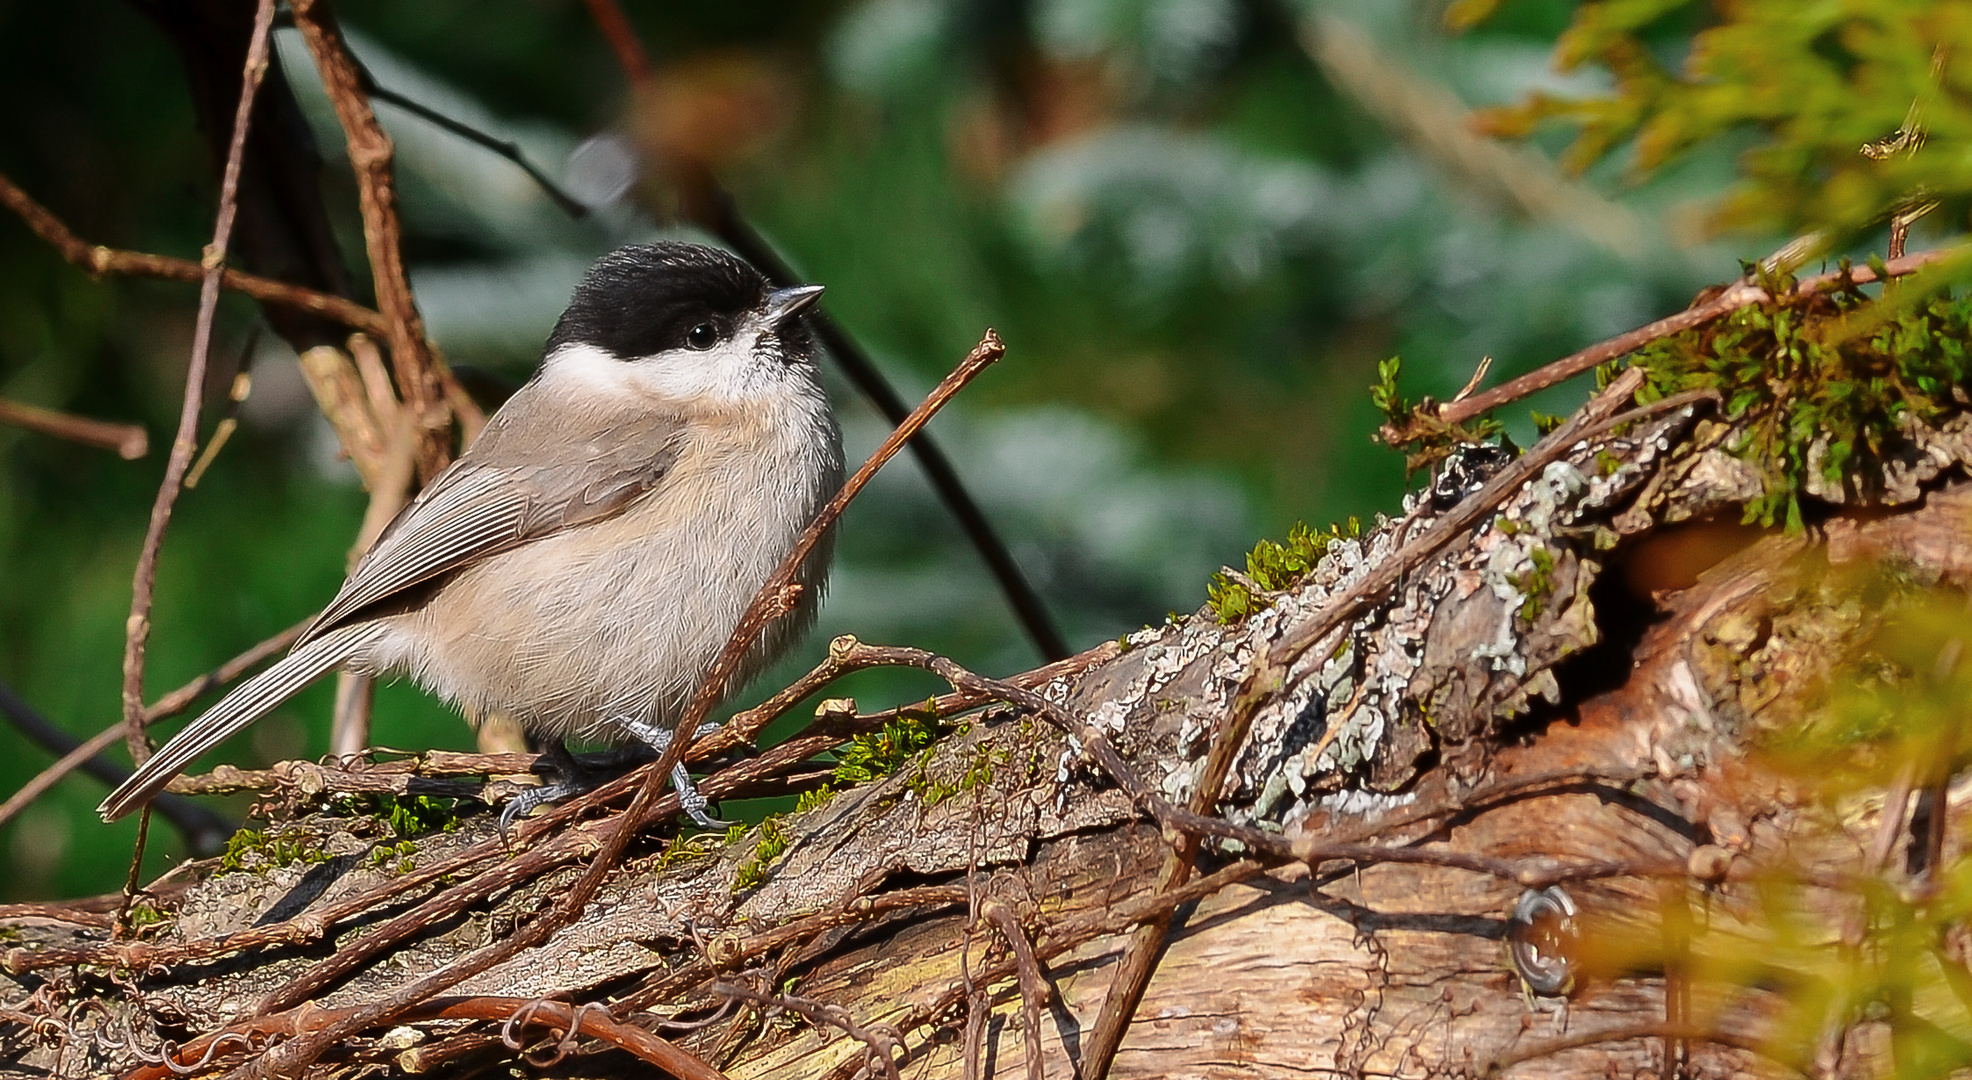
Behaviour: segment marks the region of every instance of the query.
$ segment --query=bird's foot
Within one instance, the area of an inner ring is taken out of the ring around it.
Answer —
[[[710,802],[695,786],[681,762],[674,766],[670,774],[685,814],[701,827],[711,831],[720,831],[730,828],[734,823],[712,817],[706,812]],[[672,741],[673,732],[636,719],[620,718],[617,722],[622,728],[661,757]],[[707,722],[698,728],[695,737],[702,737],[718,729],[719,725]]]
[[[579,764],[559,739],[553,739],[531,768],[535,773],[554,773],[559,779],[524,789],[501,810],[498,819],[498,827],[503,840],[507,838],[513,823],[527,816],[541,806],[554,804],[587,792],[597,786],[599,779],[595,773]]]

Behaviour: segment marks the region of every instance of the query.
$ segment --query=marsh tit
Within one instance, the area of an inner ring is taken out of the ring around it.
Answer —
[[[800,317],[823,291],[819,285],[777,289],[739,258],[704,246],[670,242],[621,248],[592,266],[549,337],[540,369],[495,415],[468,449],[395,518],[285,659],[238,687],[170,740],[99,806],[111,821],[147,802],[195,759],[335,667],[376,676],[402,671],[476,721],[502,712],[545,741],[563,782],[533,789],[507,808],[501,822],[580,787],[562,739],[641,743],[660,753],[746,607],[843,479],[841,436],[815,362],[814,340]],[[783,652],[812,623],[833,547],[826,539],[802,565],[800,606],[761,636],[728,686],[734,688]],[[712,825],[680,766],[673,774],[691,816]]]

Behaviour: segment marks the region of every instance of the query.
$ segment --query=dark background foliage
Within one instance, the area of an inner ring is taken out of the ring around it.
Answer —
[[[634,26],[656,59],[670,141],[711,162],[755,221],[909,396],[926,388],[991,324],[1011,354],[934,427],[1078,648],[1200,604],[1211,572],[1292,523],[1396,511],[1405,482],[1401,456],[1370,444],[1376,416],[1364,391],[1382,358],[1404,354],[1407,392],[1450,397],[1485,355],[1505,377],[1664,313],[1775,244],[1775,235],[1704,241],[1699,227],[1758,125],[1716,132],[1645,176],[1612,158],[1576,186],[1530,153],[1478,166],[1429,119],[1463,132],[1461,108],[1517,102],[1532,90],[1595,96],[1617,86],[1596,67],[1557,76],[1548,59],[1571,5],[1512,3],[1476,31],[1450,37],[1432,4],[1292,5],[1234,0],[870,0],[832,3],[630,5]],[[255,308],[231,297],[222,305],[212,402],[251,349],[255,382],[241,433],[179,507],[163,557],[147,686],[154,697],[310,612],[335,589],[365,498],[274,334],[255,333]],[[216,186],[175,55],[137,3],[0,3],[0,168],[92,242],[195,258],[209,231]],[[567,219],[510,163],[386,105],[382,119],[396,139],[413,277],[434,338],[455,364],[510,383],[526,377],[548,328],[587,261],[613,246],[665,232],[662,184],[641,183],[582,222]],[[0,427],[0,677],[65,728],[87,734],[114,720],[130,573],[164,455],[133,462]],[[551,173],[606,195],[626,105],[622,71],[579,0],[485,4],[347,0],[336,9],[381,84],[520,144]],[[148,426],[160,447],[174,423],[190,336],[195,290],[177,284],[88,278],[10,219],[0,221],[0,397]],[[905,460],[850,513],[823,625],[780,675],[810,663],[835,633],[946,650],[977,670],[1011,673],[1036,659],[976,559]],[[132,828],[95,822],[96,785],[73,778],[0,834],[6,898],[106,890],[120,883]],[[304,49],[282,29],[275,41],[328,160],[325,183],[344,253],[361,269],[353,182]],[[310,691],[222,752],[241,765],[323,752],[327,686]],[[389,746],[469,748],[471,732],[410,686],[382,691],[374,739]],[[1673,10],[1636,34],[1674,66],[1700,16]],[[884,432],[875,412],[837,385],[854,459]],[[8,732],[0,789],[14,790],[50,759]],[[931,689],[895,674],[833,690],[888,704]],[[1311,49],[1323,19],[1347,57]],[[1563,389],[1532,406],[1566,412],[1577,392]],[[179,854],[165,835],[151,857],[160,867]]]

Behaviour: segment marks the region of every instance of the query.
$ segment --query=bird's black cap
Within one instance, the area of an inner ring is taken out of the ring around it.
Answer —
[[[768,292],[768,282],[754,267],[728,252],[680,241],[625,246],[601,258],[581,282],[546,343],[548,353],[571,343],[598,347],[623,360],[686,347],[691,328],[710,322],[725,336],[744,314],[759,309]]]

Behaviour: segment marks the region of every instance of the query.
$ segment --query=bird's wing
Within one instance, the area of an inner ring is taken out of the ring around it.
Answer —
[[[304,642],[394,595],[491,555],[567,529],[612,517],[660,482],[676,459],[686,426],[678,415],[641,413],[604,414],[557,431],[523,430],[519,421],[498,422],[515,413],[504,409],[468,452],[444,472],[392,521],[334,598],[302,637]]]
[[[280,661],[228,693],[221,701],[181,730],[120,785],[97,808],[104,821],[114,821],[149,801],[199,756],[289,698],[371,641],[380,631],[376,626],[358,625],[329,631],[302,645]]]

